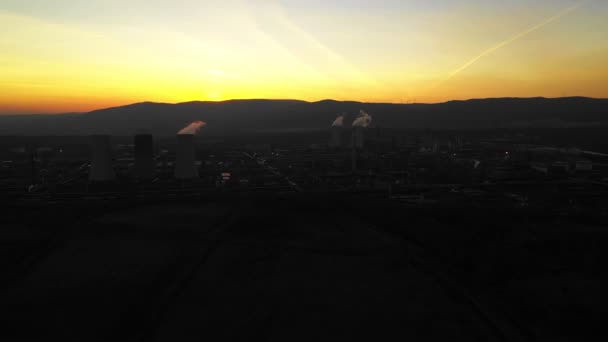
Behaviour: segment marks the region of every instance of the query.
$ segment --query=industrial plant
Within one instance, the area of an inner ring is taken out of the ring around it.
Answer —
[[[329,126],[327,133],[276,135],[267,135],[253,143],[234,138],[216,139],[198,133],[207,124],[198,120],[184,127],[173,137],[136,134],[131,137],[95,135],[89,137],[40,139],[38,145],[13,143],[4,146],[2,165],[4,192],[6,196],[39,201],[85,198],[93,198],[98,195],[121,197],[165,196],[170,189],[196,193],[223,191],[335,192],[363,194],[384,197],[407,205],[440,203],[450,197],[484,206],[499,201],[504,205],[533,208],[549,206],[555,211],[564,213],[602,208],[603,203],[597,202],[599,192],[608,180],[608,155],[578,148],[562,148],[542,144],[537,138],[522,136],[476,137],[442,131],[402,131],[374,126],[371,115],[362,110],[353,115],[341,112]],[[547,192],[553,186],[559,194]]]
[[[546,312],[547,305],[578,305],[592,311],[579,317],[590,319],[600,307],[585,300],[587,292],[601,298],[603,287],[585,287],[606,272],[603,225],[608,221],[608,155],[591,145],[573,145],[542,130],[409,130],[386,127],[366,110],[337,112],[327,116],[326,130],[213,135],[213,125],[196,120],[171,135],[154,135],[140,131],[128,136],[112,135],[25,137],[0,139],[0,183],[3,207],[12,213],[2,219],[10,246],[5,253],[13,261],[5,274],[14,311],[11,321],[15,327],[28,327],[31,321],[44,325],[57,306],[34,300],[35,296],[65,297],[65,320],[45,327],[56,336],[62,336],[63,327],[82,337],[95,328],[110,326],[99,338],[125,336],[125,340],[185,338],[196,326],[224,336],[237,322],[250,329],[263,326],[271,313],[264,311],[249,318],[251,305],[287,313],[298,320],[271,319],[290,332],[316,308],[289,310],[331,302],[358,303],[367,310],[381,310],[365,333],[376,336],[375,328],[390,324],[385,333],[392,333],[404,315],[411,315],[420,327],[434,320],[432,312],[449,312],[449,323],[467,327],[449,333],[488,341],[576,334],[565,326],[557,330],[548,327],[563,319],[579,319],[564,309]],[[356,311],[336,311],[335,329],[344,329],[357,319]],[[97,308],[91,317],[79,315],[82,303],[73,296],[97,297],[101,292],[106,296],[87,301]],[[114,318],[116,310],[132,310],[127,325]],[[424,300],[420,305],[411,303],[405,287]],[[321,279],[334,292],[315,293]],[[435,336],[428,326],[416,336]],[[30,338],[41,337],[37,330],[25,330]],[[95,286],[82,285],[79,279],[95,282]],[[358,270],[345,275],[344,269]]]

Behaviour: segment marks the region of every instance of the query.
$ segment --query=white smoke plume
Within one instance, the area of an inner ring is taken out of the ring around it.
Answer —
[[[371,115],[362,110],[360,110],[360,114],[359,115],[354,121],[352,125],[354,127],[361,127],[365,128],[368,127],[371,123],[372,119]]]
[[[344,114],[340,114],[335,120],[332,125],[332,127],[343,127],[344,123]]]
[[[177,134],[180,135],[195,135],[199,132],[202,127],[206,126],[206,123],[202,121],[194,121],[187,126],[180,130]]]

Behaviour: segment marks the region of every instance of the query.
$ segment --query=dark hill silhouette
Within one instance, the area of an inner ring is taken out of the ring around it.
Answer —
[[[317,102],[309,102],[293,100],[232,100],[220,102],[197,101],[174,104],[146,102],[98,110],[82,114],[34,116],[0,116],[0,135],[77,134],[105,133],[117,135],[129,135],[139,131],[162,135],[172,135],[193,120],[202,120],[208,123],[206,130],[210,133],[226,134],[239,132],[317,130],[328,128],[339,112],[347,112],[347,126],[361,108],[373,115],[373,125],[390,128],[441,128],[464,129],[542,126],[554,126],[563,127],[608,124],[608,99],[595,99],[580,97],[561,98],[505,98],[453,101],[437,104],[396,104],[325,100]]]

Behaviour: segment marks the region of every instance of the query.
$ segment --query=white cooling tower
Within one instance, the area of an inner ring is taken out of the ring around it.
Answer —
[[[192,179],[198,177],[198,171],[195,162],[195,158],[194,135],[190,134],[177,134],[177,141],[176,160],[174,174],[175,178],[180,179]]]
[[[115,174],[112,165],[112,160],[110,140],[110,136],[106,135],[95,135],[91,137],[91,165],[89,175],[89,179],[93,181],[107,181],[115,179]]]
[[[153,139],[152,135],[146,134],[139,134],[134,137],[134,163],[135,161],[134,170],[135,176],[141,179],[150,179],[154,178],[155,172],[155,164],[153,154]]]
[[[343,128],[339,126],[332,126],[330,132],[330,136],[329,147],[336,148],[341,147],[342,145],[342,134]]]

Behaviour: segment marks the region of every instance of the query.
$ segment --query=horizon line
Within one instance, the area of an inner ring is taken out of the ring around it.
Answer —
[[[453,102],[463,102],[485,100],[514,99],[557,99],[580,98],[595,100],[608,100],[608,98],[583,96],[576,95],[570,96],[548,97],[542,96],[520,97],[511,96],[461,99],[455,99],[438,102],[371,102],[352,100],[346,100],[324,99],[313,101],[285,98],[239,98],[223,100],[195,100],[176,102],[166,102],[146,101],[134,102],[121,105],[106,107],[80,112],[66,112],[28,113],[0,113],[0,116],[35,116],[58,115],[78,115],[117,108],[146,104],[171,105],[176,105],[192,103],[223,103],[239,101],[285,101],[302,102],[311,104],[332,101],[330,102],[370,104],[397,105],[438,105]]]

